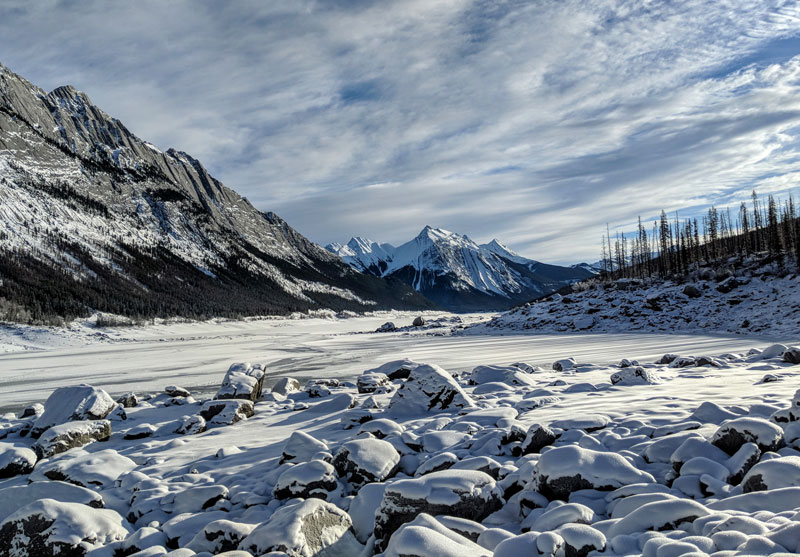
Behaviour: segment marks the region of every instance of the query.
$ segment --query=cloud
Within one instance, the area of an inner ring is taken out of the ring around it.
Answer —
[[[625,228],[637,217],[654,218],[662,208],[689,216],[708,203],[736,203],[754,188],[779,193],[792,189],[797,175],[800,86],[798,7],[794,2],[711,2],[696,0],[678,3],[604,1],[409,1],[188,2],[12,2],[0,4],[0,61],[46,89],[71,82],[137,134],[163,148],[172,146],[194,154],[220,179],[265,210],[275,210],[311,239],[324,243],[358,234],[396,243],[409,239],[426,224],[454,229],[482,242],[496,237],[521,253],[541,259],[564,262],[596,258],[605,223]]]

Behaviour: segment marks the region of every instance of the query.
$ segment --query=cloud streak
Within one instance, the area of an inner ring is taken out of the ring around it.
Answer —
[[[3,63],[47,89],[71,82],[146,140],[192,153],[222,180],[264,210],[275,210],[316,242],[341,241],[356,233],[391,242],[405,241],[426,224],[453,229],[485,242],[494,236],[527,256],[562,262],[596,258],[605,221],[622,227],[664,209],[688,215],[705,204],[736,201],[753,188],[774,192],[790,191],[796,183],[800,121],[800,10],[793,1],[640,3],[613,1],[469,1],[309,2],[140,2],[4,2],[0,9],[0,48]]]

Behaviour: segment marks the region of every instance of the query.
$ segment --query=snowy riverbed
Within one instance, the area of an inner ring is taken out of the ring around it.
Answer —
[[[366,317],[346,318],[279,319],[166,324],[135,327],[97,329],[77,324],[70,329],[0,328],[0,341],[9,351],[0,354],[0,412],[20,408],[29,403],[44,401],[55,388],[84,382],[103,388],[113,395],[129,391],[155,392],[174,382],[196,391],[209,392],[218,386],[221,374],[235,361],[263,362],[267,372],[265,385],[270,386],[281,377],[291,376],[303,381],[313,378],[353,378],[364,370],[388,361],[405,357],[436,364],[452,372],[467,370],[478,364],[507,364],[522,360],[542,367],[560,358],[572,356],[581,361],[609,364],[623,357],[651,361],[667,352],[711,354],[742,350],[770,341],[788,340],[706,335],[626,334],[508,334],[451,335],[449,327],[418,332],[374,333],[385,321],[392,321],[399,327],[410,324],[418,314],[395,312]],[[458,316],[466,325],[488,319],[484,313]],[[424,313],[429,321],[438,317],[455,318],[451,314]]]

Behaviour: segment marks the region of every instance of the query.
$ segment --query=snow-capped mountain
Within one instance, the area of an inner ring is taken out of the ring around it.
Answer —
[[[135,136],[120,122],[93,104],[87,95],[69,86],[46,92],[0,65],[0,302],[0,318],[35,319],[48,315],[80,316],[90,309],[136,315],[196,315],[265,314],[319,308],[367,310],[382,307],[426,307],[432,304],[411,289],[355,272],[321,247],[304,238],[277,215],[262,212],[210,175],[198,160],[183,152],[171,149],[164,152]]]
[[[465,235],[427,226],[412,240],[397,247],[362,238],[353,238],[345,245],[332,243],[326,247],[356,269],[383,277],[398,278],[441,306],[456,311],[495,310],[506,309],[525,301],[545,295],[569,283],[591,276],[587,270],[543,264],[515,253],[496,240],[480,245]]]

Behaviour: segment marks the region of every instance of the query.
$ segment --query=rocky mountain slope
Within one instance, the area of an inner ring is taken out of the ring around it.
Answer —
[[[466,236],[445,230],[426,226],[414,239],[398,247],[362,238],[352,238],[346,245],[330,244],[326,249],[339,255],[346,263],[363,272],[383,277],[398,278],[443,307],[455,311],[503,310],[554,291],[570,283],[592,276],[586,269],[555,266],[528,259],[513,252],[496,240],[480,246]]]
[[[69,86],[46,92],[0,65],[0,310],[0,319],[24,320],[85,314],[90,308],[129,315],[217,315],[282,313],[317,308],[365,310],[383,307],[418,308],[433,305],[400,281],[387,281],[358,273],[293,229],[276,214],[262,212],[210,175],[198,160],[183,152],[171,149],[163,152],[132,134],[119,120],[113,118],[92,103],[87,95]]]
[[[620,279],[615,281],[594,279],[572,286],[573,292],[564,295],[556,294],[548,298],[513,309],[473,328],[471,332],[482,334],[491,331],[526,331],[548,333],[577,331],[598,332],[671,332],[730,333],[779,337],[794,336],[800,324],[800,278],[780,263],[762,255],[743,259],[736,258],[692,270],[687,276],[672,280],[654,278],[638,280]]]

